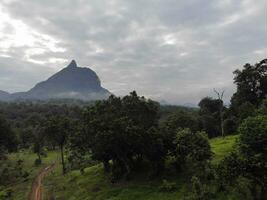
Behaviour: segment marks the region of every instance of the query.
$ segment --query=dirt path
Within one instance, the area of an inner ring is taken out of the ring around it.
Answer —
[[[45,176],[54,168],[55,164],[52,164],[46,167],[47,168],[42,169],[33,182],[31,190],[29,197],[29,200],[42,200],[42,181]]]

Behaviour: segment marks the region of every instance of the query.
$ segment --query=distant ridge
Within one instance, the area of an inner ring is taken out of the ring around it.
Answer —
[[[96,73],[92,70],[88,68],[82,67],[78,67],[76,61],[72,60],[68,66],[64,68],[60,71],[53,75],[45,81],[36,84],[33,88],[26,92],[22,92],[10,94],[0,90],[0,100],[32,99],[34,100],[59,99],[79,99],[89,101],[104,99],[106,99],[111,93],[106,89],[101,86],[101,82],[99,78]]]

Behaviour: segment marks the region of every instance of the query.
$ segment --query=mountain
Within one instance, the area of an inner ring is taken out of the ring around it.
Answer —
[[[78,67],[74,59],[68,66],[52,76],[45,81],[36,84],[33,88],[26,92],[22,92],[10,94],[9,98],[13,100],[16,99],[36,99],[40,100],[53,99],[78,99],[91,101],[94,100],[104,99],[108,97],[111,93],[107,90],[101,86],[100,80],[96,73],[92,70],[88,68]]]
[[[0,90],[0,100],[5,100],[5,101],[9,99],[10,94],[7,92]]]

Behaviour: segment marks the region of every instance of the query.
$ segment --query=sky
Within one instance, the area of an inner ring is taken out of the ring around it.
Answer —
[[[139,94],[155,100],[181,105],[189,103],[196,104],[205,96],[214,96],[213,87],[220,91],[225,90],[225,101],[228,102],[235,89],[232,72],[246,63],[254,64],[267,57],[267,0],[261,0],[129,0],[10,0],[0,0],[0,90],[11,92],[27,91],[37,83],[44,80],[67,65],[74,58],[79,66],[88,67],[95,71],[101,79],[103,86],[116,95],[120,96],[125,95],[134,90]]]

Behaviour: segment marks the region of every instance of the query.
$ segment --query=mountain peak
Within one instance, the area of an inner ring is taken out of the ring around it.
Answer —
[[[67,67],[56,73],[46,80],[41,82],[37,83],[33,88],[26,92],[15,93],[11,94],[5,93],[7,92],[0,91],[0,100],[25,99],[42,99],[40,100],[59,98],[64,99],[68,98],[75,99],[79,99],[91,101],[105,99],[111,94],[110,92],[101,86],[101,82],[99,78],[96,73],[92,70],[88,68],[84,67],[78,67],[75,60],[72,60]]]
[[[71,68],[76,68],[77,66],[77,64],[75,60],[72,60],[68,66],[66,67]]]

